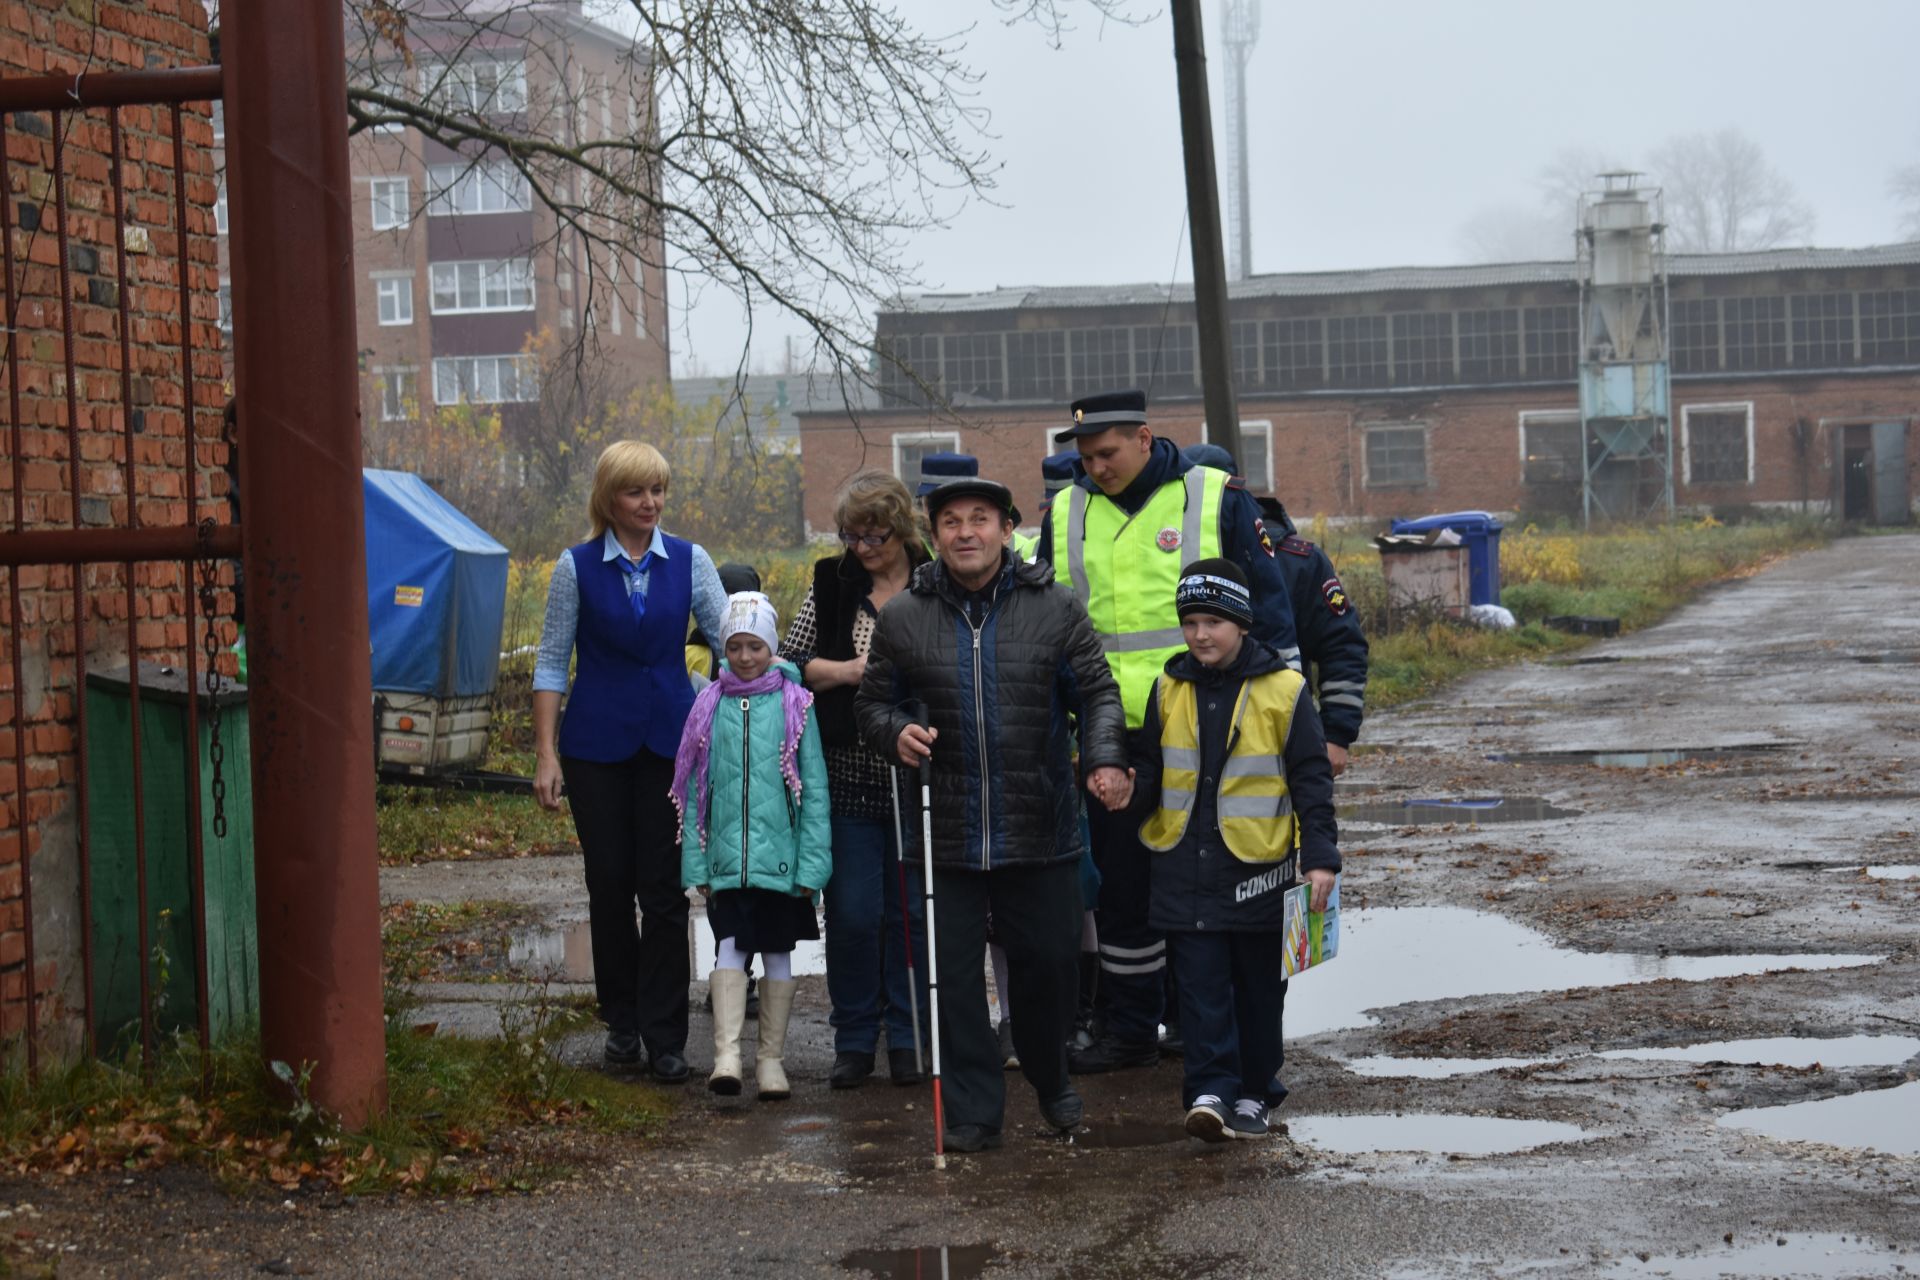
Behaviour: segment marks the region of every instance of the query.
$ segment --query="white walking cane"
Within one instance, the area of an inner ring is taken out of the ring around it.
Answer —
[[[930,757],[921,759],[919,766],[921,791],[925,926],[928,945],[928,974],[931,1026],[933,1111],[935,1123],[935,1170],[944,1170],[946,1166],[944,1151],[944,1120],[941,1087],[941,1048],[932,849],[931,766]]]

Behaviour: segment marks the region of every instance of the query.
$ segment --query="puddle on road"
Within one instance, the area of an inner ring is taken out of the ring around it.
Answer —
[[[1920,865],[1870,865],[1865,868],[1865,872],[1868,877],[1878,879],[1913,879],[1920,878]]]
[[[583,920],[514,931],[509,935],[508,964],[540,976],[575,982],[590,982],[594,978],[589,922]],[[714,966],[715,942],[703,912],[695,911],[688,924],[693,979],[704,980]],[[824,942],[816,940],[799,942],[792,955],[792,972],[797,976],[824,974],[825,970]],[[752,971],[764,975],[764,966],[756,961]]]
[[[1856,1277],[1881,1277],[1905,1268],[1895,1261],[1904,1254],[1865,1241],[1835,1234],[1816,1234],[1793,1237],[1769,1235],[1763,1239],[1729,1249],[1686,1255],[1659,1255],[1615,1261],[1606,1277],[1670,1277],[1674,1280],[1720,1280],[1724,1277],[1764,1277],[1768,1280],[1852,1280]]]
[[[1469,1155],[1513,1154],[1553,1143],[1580,1141],[1594,1136],[1575,1125],[1558,1122],[1463,1115],[1461,1114],[1331,1115],[1288,1118],[1288,1133],[1294,1140],[1336,1153],[1409,1152]]]
[[[1711,1042],[1685,1046],[1640,1047],[1532,1058],[1405,1058],[1379,1055],[1347,1061],[1347,1069],[1368,1077],[1447,1078],[1506,1069],[1589,1058],[1620,1061],[1666,1061],[1776,1066],[1805,1069],[1817,1064],[1829,1068],[1900,1065],[1920,1053],[1920,1037],[1857,1035],[1825,1038],[1780,1037]]]
[[[842,1269],[853,1273],[880,1277],[884,1280],[972,1280],[983,1275],[990,1264],[1002,1256],[990,1245],[954,1246],[941,1245],[889,1250],[869,1250],[850,1253],[841,1260]]]
[[[1781,1139],[1817,1142],[1839,1147],[1862,1148],[1900,1156],[1920,1155],[1920,1080],[1893,1087],[1775,1107],[1738,1110],[1720,1118],[1718,1124]]]
[[[1491,753],[1485,758],[1495,762],[1548,765],[1583,765],[1606,768],[1639,769],[1665,767],[1683,763],[1711,763],[1754,759],[1802,744],[1774,742],[1706,748],[1677,748],[1640,751],[1616,751],[1556,750]]]
[[[1174,1124],[1130,1121],[1104,1123],[1088,1122],[1071,1135],[1072,1144],[1080,1147],[1106,1149],[1136,1148],[1169,1144],[1184,1141],[1187,1136],[1183,1126]]]
[[[1337,805],[1338,819],[1344,823],[1372,823],[1391,826],[1448,824],[1479,825],[1515,822],[1534,822],[1582,815],[1581,811],[1558,808],[1539,796],[1482,796],[1459,798],[1414,798]]]
[[[1364,1011],[1412,1002],[1634,984],[1666,979],[1701,980],[1780,970],[1835,969],[1876,963],[1881,957],[1869,954],[1769,954],[1685,956],[1579,952],[1559,947],[1543,933],[1498,915],[1455,907],[1374,908],[1342,912],[1339,958],[1323,979],[1309,972],[1289,984],[1286,1024],[1292,1037],[1368,1025],[1374,1020]]]
[[[1908,650],[1879,653],[1852,655],[1854,662],[1872,665],[1897,664],[1911,664],[1920,663],[1920,651]]]

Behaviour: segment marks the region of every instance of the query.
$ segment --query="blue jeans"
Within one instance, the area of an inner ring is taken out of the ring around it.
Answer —
[[[900,870],[896,863],[895,837],[889,822],[838,816],[832,817],[833,873],[825,892],[827,982],[836,1052],[874,1052],[883,1017],[890,1049],[911,1049],[914,1043],[905,937],[903,933]],[[924,1047],[929,1016],[922,874],[917,863],[906,866],[906,918],[911,921],[914,972]]]
[[[1283,1061],[1281,1026],[1287,982],[1276,979],[1284,952],[1284,933],[1274,932],[1172,932],[1167,935],[1169,956],[1179,989],[1184,1063],[1183,1106],[1191,1106],[1197,1096],[1214,1093],[1230,1105],[1238,1098],[1253,1098],[1278,1107],[1288,1092],[1277,1077]]]

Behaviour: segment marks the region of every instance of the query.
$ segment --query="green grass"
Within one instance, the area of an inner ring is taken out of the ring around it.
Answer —
[[[1621,529],[1591,534],[1523,527],[1503,533],[1503,603],[1522,625],[1510,631],[1489,630],[1431,616],[1396,619],[1396,630],[1386,631],[1385,587],[1370,531],[1351,528],[1307,532],[1327,547],[1368,630],[1370,646],[1369,708],[1378,710],[1423,697],[1467,672],[1582,648],[1591,640],[1545,628],[1544,618],[1559,615],[1618,617],[1625,632],[1647,626],[1666,616],[1708,584],[1746,574],[1783,555],[1825,544],[1835,534],[1831,526],[1814,520],[1792,519],[1734,525],[1705,522]]]

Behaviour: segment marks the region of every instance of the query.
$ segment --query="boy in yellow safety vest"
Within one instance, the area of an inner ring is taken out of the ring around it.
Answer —
[[[1248,580],[1238,564],[1222,557],[1189,564],[1178,581],[1176,603],[1186,650],[1171,657],[1153,686],[1135,760],[1134,811],[1147,813],[1139,838],[1152,852],[1149,924],[1165,933],[1182,1006],[1185,1130],[1206,1141],[1261,1137],[1268,1133],[1268,1113],[1287,1093],[1280,1081],[1284,891],[1302,875],[1312,884],[1314,908],[1323,909],[1340,866],[1330,764],[1320,721],[1303,679],[1274,649],[1248,633],[1254,617]]]

